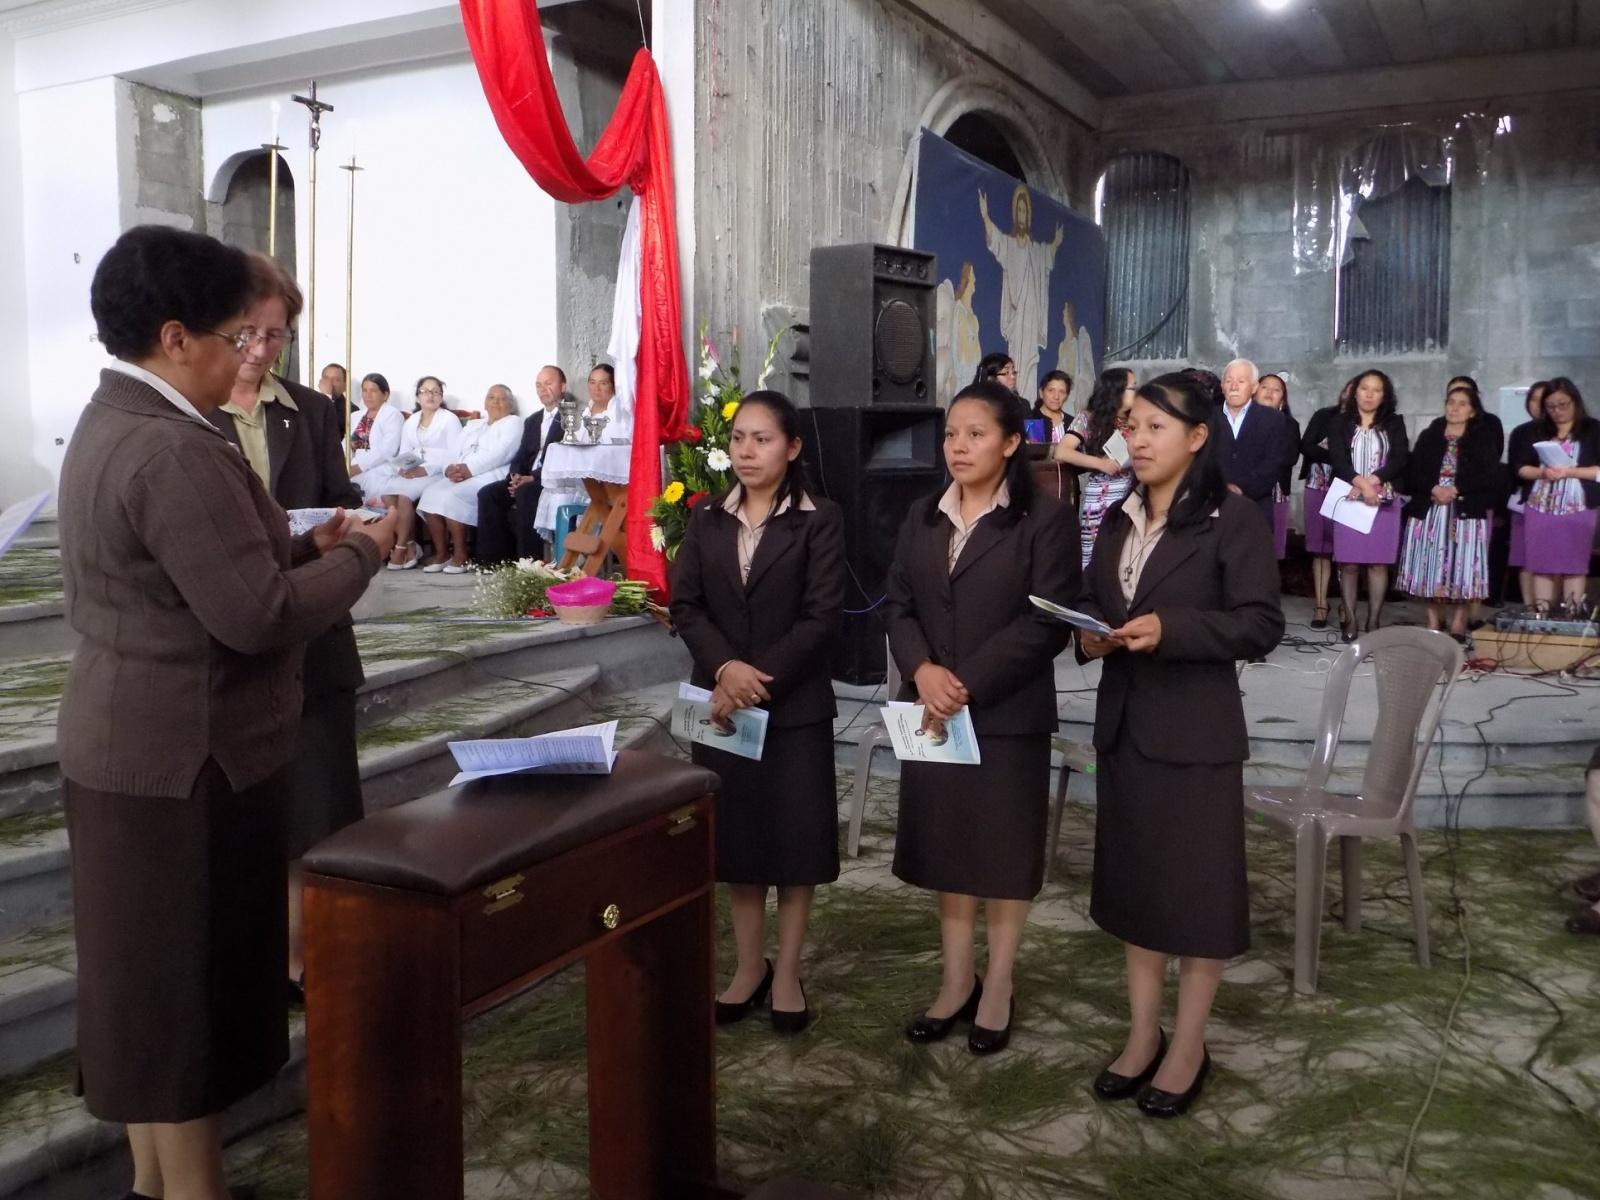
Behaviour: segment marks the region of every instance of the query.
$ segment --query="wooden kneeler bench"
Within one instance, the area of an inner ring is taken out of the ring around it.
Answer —
[[[305,858],[308,1117],[312,1200],[458,1200],[463,1194],[461,1021],[498,1004],[551,972],[582,958],[586,968],[591,1195],[602,1200],[715,1196],[712,866],[715,773],[675,759],[623,750],[610,776],[507,776],[446,790],[376,814],[320,843]]]

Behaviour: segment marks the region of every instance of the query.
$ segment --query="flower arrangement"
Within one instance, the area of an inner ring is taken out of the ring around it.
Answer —
[[[685,535],[692,510],[711,494],[723,492],[732,484],[732,462],[728,450],[732,422],[745,393],[741,382],[738,341],[735,334],[730,362],[725,366],[720,360],[713,344],[703,327],[695,400],[683,437],[667,447],[667,483],[650,508],[652,545],[673,560]],[[757,387],[764,387],[772,373],[778,342],[776,336],[768,347]]]
[[[555,616],[547,592],[551,587],[585,578],[577,569],[564,570],[550,563],[525,558],[515,562],[480,571],[476,577],[472,608],[477,615],[500,619]],[[632,615],[647,611],[647,584],[615,576],[616,589],[611,599],[608,615]]]

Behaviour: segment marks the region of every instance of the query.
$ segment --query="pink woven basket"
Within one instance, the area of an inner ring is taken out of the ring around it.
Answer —
[[[616,590],[615,582],[589,577],[551,586],[546,593],[548,601],[562,623],[578,625],[598,623],[605,618]]]

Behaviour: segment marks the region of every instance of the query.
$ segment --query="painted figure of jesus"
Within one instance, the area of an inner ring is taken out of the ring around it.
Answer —
[[[1058,224],[1052,242],[1044,243],[1032,240],[1032,202],[1027,186],[1019,184],[1013,195],[1011,232],[1003,233],[991,220],[986,193],[980,191],[979,200],[988,249],[1002,267],[1001,331],[1017,370],[1017,393],[1030,400],[1035,395],[1039,353],[1048,334],[1049,281],[1057,252],[1064,238],[1064,228]]]

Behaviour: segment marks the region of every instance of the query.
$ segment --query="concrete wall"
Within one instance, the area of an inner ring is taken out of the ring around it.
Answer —
[[[1038,84],[999,65],[1010,58],[997,45],[957,39],[909,5],[890,0],[847,0],[819,5],[811,0],[698,0],[699,36],[696,77],[696,167],[692,181],[679,177],[679,187],[695,187],[697,215],[695,313],[722,347],[737,329],[751,373],[758,368],[776,309],[804,314],[809,302],[809,253],[815,245],[898,239],[897,187],[920,128],[942,111],[945,126],[957,114],[939,98],[962,86],[1017,133],[1022,161],[1041,156],[1048,164],[1029,181],[1085,212],[1092,195],[1093,142],[1086,128],[1046,97]],[[804,387],[780,374],[776,382],[803,398]]]
[[[147,223],[170,225],[186,230],[206,232],[201,153],[201,108],[199,100],[118,78],[115,85],[121,220],[124,228]]]
[[[1444,351],[1379,358],[1348,356],[1334,347],[1335,281],[1331,270],[1296,274],[1293,247],[1295,157],[1339,148],[1362,136],[1361,120],[1264,131],[1242,127],[1106,138],[1103,150],[1153,149],[1176,155],[1191,171],[1190,361],[1217,369],[1238,354],[1289,376],[1297,416],[1333,400],[1344,381],[1370,365],[1392,374],[1414,434],[1442,410],[1443,386],[1456,373],[1475,375],[1492,404],[1495,389],[1563,373],[1582,381],[1600,379],[1600,138],[1600,94],[1519,101],[1509,108],[1511,128],[1478,146],[1463,139],[1452,194],[1450,336]],[[1143,360],[1132,364],[1145,376],[1181,363]]]

